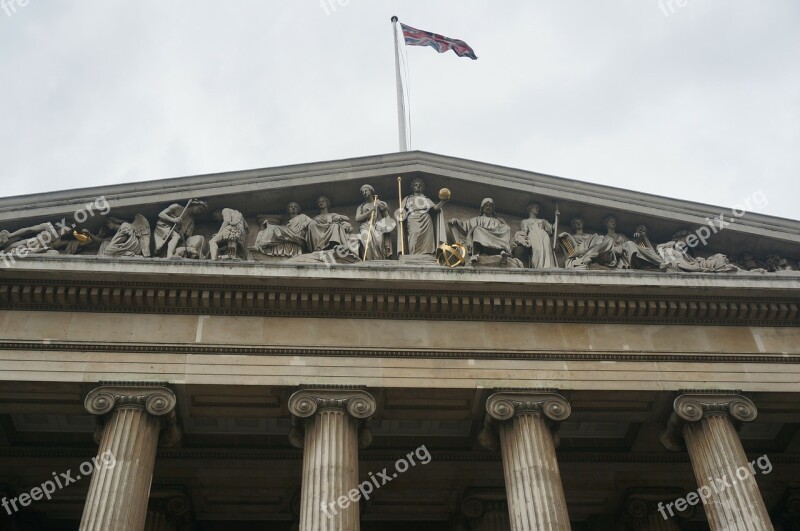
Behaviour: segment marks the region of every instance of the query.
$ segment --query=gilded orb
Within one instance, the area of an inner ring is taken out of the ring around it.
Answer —
[[[445,201],[450,200],[451,196],[451,191],[447,188],[441,188],[439,192],[439,199]]]

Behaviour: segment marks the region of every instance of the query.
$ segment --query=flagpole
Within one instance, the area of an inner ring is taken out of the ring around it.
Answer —
[[[399,140],[399,151],[404,152],[409,150],[407,136],[407,124],[404,93],[402,81],[402,77],[400,65],[399,34],[398,17],[394,16],[390,19],[393,24],[393,28],[395,51],[396,81],[398,114]]]

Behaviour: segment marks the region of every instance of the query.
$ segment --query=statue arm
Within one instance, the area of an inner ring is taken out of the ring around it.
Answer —
[[[176,208],[182,208],[180,205],[174,204],[160,212],[158,216],[160,220],[172,224],[177,223],[181,220],[173,214]]]

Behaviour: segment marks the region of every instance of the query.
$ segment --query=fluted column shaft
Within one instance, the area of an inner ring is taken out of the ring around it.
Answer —
[[[711,530],[748,531],[773,530],[768,513],[737,433],[729,418],[722,415],[712,415],[684,426],[683,433],[698,485],[707,487],[711,494],[704,505]],[[737,472],[741,467],[746,472],[739,472],[744,479],[737,478]]]
[[[103,429],[99,447],[100,465],[95,467],[88,493],[80,526],[80,531],[140,531],[144,529],[155,458],[161,427],[161,416],[174,411],[175,395],[167,388],[135,388],[101,387],[91,392],[86,398],[86,407],[92,413],[102,415],[111,413]]]
[[[552,393],[502,392],[491,396],[487,402],[487,411],[490,421],[499,422],[498,431],[503,463],[510,522],[510,528],[514,531],[563,531],[571,529],[559,468],[556,457],[554,438],[548,421],[561,421],[570,415],[570,405],[562,396]]]
[[[350,390],[302,390],[291,396],[289,403],[290,412],[300,418],[305,418],[303,444],[304,448],[300,516],[300,531],[356,531],[360,529],[359,496],[354,496],[353,491],[357,492],[358,480],[359,420],[371,416],[377,407],[374,398],[364,391]]]
[[[675,400],[673,416],[670,420],[670,429],[680,432],[687,448],[698,485],[698,494],[703,503],[711,531],[773,531],[773,527],[754,476],[755,470],[749,464],[734,424],[753,421],[758,413],[755,406],[748,398],[738,395],[698,394],[683,394]],[[671,440],[668,434],[661,438],[666,441]]]

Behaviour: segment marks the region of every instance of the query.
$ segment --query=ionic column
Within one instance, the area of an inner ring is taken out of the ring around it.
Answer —
[[[360,527],[358,497],[358,449],[367,445],[369,441],[368,432],[359,430],[359,421],[371,417],[376,410],[376,402],[372,395],[363,390],[307,389],[293,393],[288,402],[289,411],[299,419],[304,419],[300,426],[305,430],[302,439],[297,432],[289,439],[298,446],[301,439],[304,450],[300,516],[300,531],[358,531]]]
[[[174,420],[175,395],[171,390],[160,386],[103,386],[93,390],[86,396],[85,407],[90,413],[101,416],[105,423],[102,429],[98,453],[100,465],[94,469],[80,526],[80,531],[140,531],[144,529],[156,451],[164,420]],[[178,442],[173,422],[173,429],[164,432],[170,437],[168,443]]]
[[[674,411],[661,440],[669,450],[680,450],[684,441],[689,454],[698,486],[699,499],[703,503],[711,531],[772,531],[773,527],[758,487],[738,436],[736,428],[742,422],[751,422],[756,418],[757,412],[755,405],[744,396],[733,394],[683,394],[674,401]]]
[[[501,392],[490,396],[486,403],[487,417],[486,428],[481,435],[481,443],[488,448],[496,447],[498,434],[502,455],[511,530],[516,531],[571,530],[555,449],[554,437],[550,424],[567,418],[572,410],[564,396],[549,392],[520,392]],[[497,435],[493,434],[496,425]]]
[[[488,491],[470,491],[464,498],[461,504],[461,510],[464,516],[469,521],[468,530],[473,531],[510,531],[509,514],[504,492]]]

